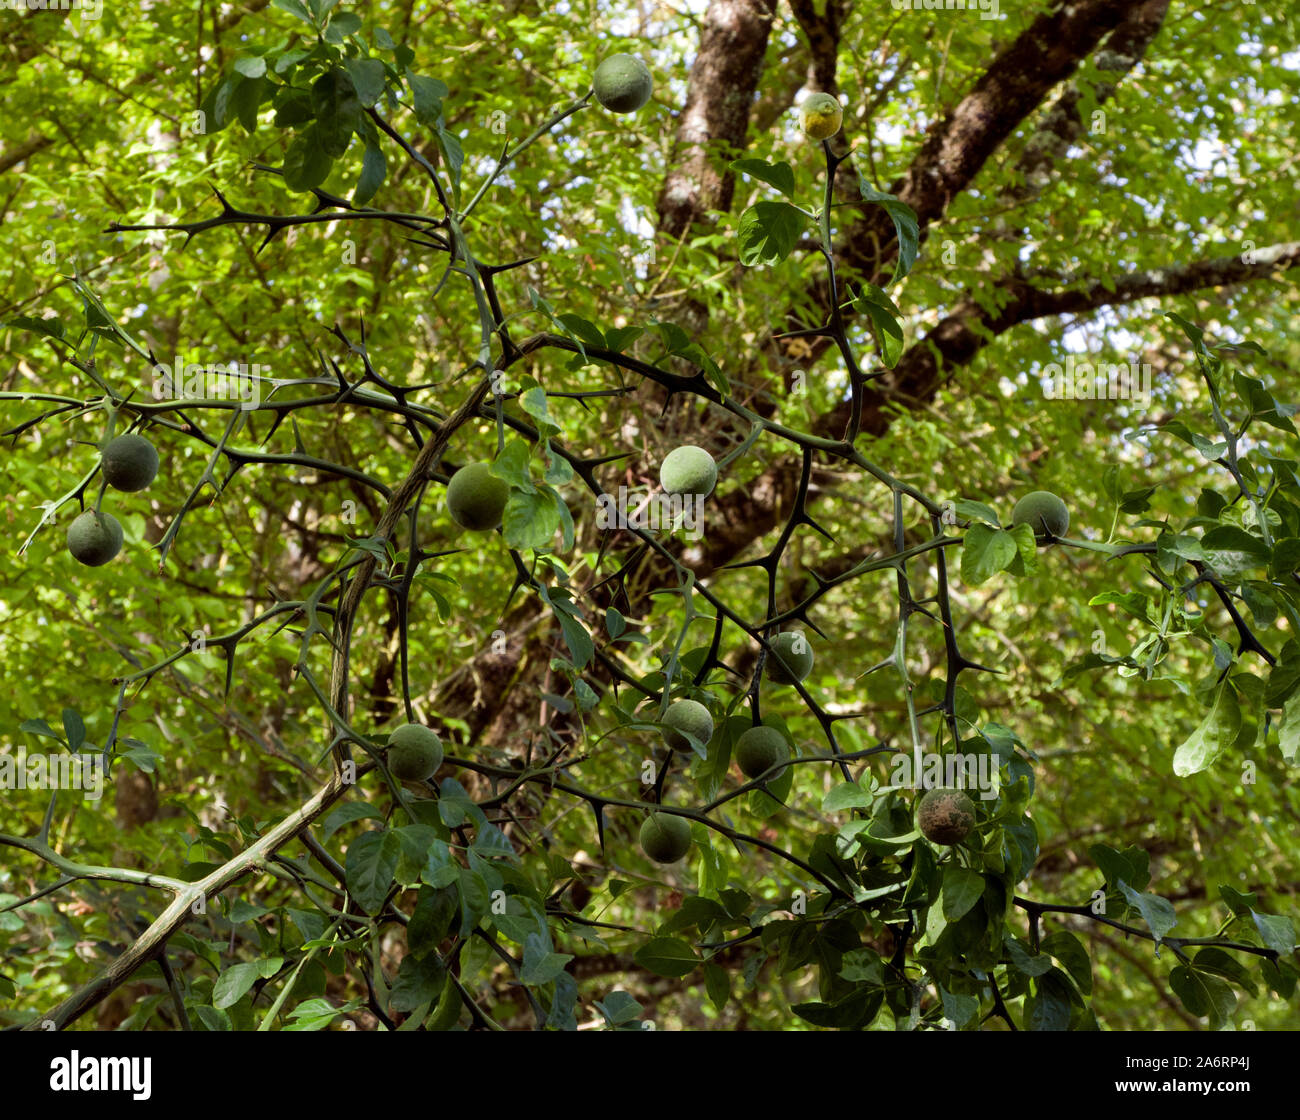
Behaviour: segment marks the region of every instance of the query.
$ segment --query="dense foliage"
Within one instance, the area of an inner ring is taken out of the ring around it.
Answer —
[[[1295,1027],[1296,762],[1300,744],[1300,475],[1293,418],[1297,244],[1284,240],[1297,128],[1295,59],[1284,26],[1253,6],[1003,3],[999,19],[862,4],[723,0],[696,6],[494,3],[413,6],[281,0],[230,8],[29,12],[4,26],[2,386],[1,512],[11,541],[0,588],[0,992],[7,1024],[154,1029],[496,1028],[1269,1029]],[[628,65],[600,100],[590,90],[598,62],[620,52],[648,63],[654,90]],[[19,788],[20,759],[63,760],[63,789]],[[971,800],[949,798],[922,836],[914,810],[924,790],[957,784]],[[840,97],[842,131],[826,109],[799,117],[808,90]]]

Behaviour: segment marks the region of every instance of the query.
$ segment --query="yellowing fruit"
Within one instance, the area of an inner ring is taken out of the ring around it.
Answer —
[[[801,130],[810,138],[819,141],[828,139],[840,131],[843,113],[842,107],[836,96],[823,92],[811,94],[802,104],[799,110],[799,121]]]

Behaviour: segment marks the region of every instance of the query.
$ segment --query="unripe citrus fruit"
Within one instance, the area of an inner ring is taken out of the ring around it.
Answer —
[[[789,749],[786,739],[776,728],[767,726],[755,726],[746,730],[735,743],[734,756],[742,772],[750,779],[758,778],[773,767],[789,759]]]
[[[1041,544],[1049,542],[1051,538],[1064,536],[1069,526],[1069,511],[1062,499],[1053,493],[1046,491],[1033,491],[1023,496],[1015,505],[1012,516],[1012,526],[1027,524],[1033,528],[1036,540]]]
[[[804,101],[799,110],[799,120],[802,131],[811,138],[818,141],[830,138],[839,132],[842,122],[842,106],[836,97],[823,91],[811,95]]]
[[[132,433],[119,436],[110,441],[101,451],[101,465],[105,479],[109,485],[120,491],[135,492],[145,489],[157,475],[159,463],[158,455],[152,444],[142,436]]]
[[[975,807],[970,798],[961,790],[939,788],[927,791],[918,801],[915,816],[918,829],[929,839],[938,844],[951,846],[959,843],[971,832],[976,820]]]
[[[639,838],[642,849],[649,858],[659,863],[668,864],[676,862],[685,856],[691,844],[690,822],[686,818],[664,813],[651,813],[641,825]]]
[[[711,714],[705,705],[692,699],[682,699],[671,704],[662,721],[665,726],[664,737],[667,744],[673,751],[688,752],[692,750],[691,744],[681,732],[688,732],[702,744],[707,744],[713,735],[714,725]]]
[[[714,489],[717,477],[717,467],[712,457],[705,449],[691,445],[683,445],[670,452],[663,460],[660,471],[661,484],[667,493],[706,496]]]
[[[803,681],[811,671],[814,661],[812,648],[802,631],[787,631],[779,634],[770,642],[774,652],[769,653],[765,665],[766,676],[774,683],[789,684]]]
[[[493,530],[500,526],[503,512],[509,497],[509,484],[491,473],[489,464],[485,462],[469,463],[457,471],[448,483],[446,499],[449,512],[453,520],[463,528],[476,531]]]
[[[424,781],[431,777],[443,761],[444,753],[439,737],[432,729],[418,723],[408,723],[397,728],[390,734],[387,758],[387,765],[393,776],[401,780]]]
[[[120,551],[123,541],[123,531],[121,525],[112,515],[87,509],[71,522],[66,533],[66,544],[73,557],[83,564],[94,567],[101,566],[112,560]]]
[[[649,69],[639,57],[624,52],[606,57],[598,66],[593,77],[593,88],[597,100],[609,111],[622,114],[634,112],[644,106],[650,99],[653,88],[653,81]]]

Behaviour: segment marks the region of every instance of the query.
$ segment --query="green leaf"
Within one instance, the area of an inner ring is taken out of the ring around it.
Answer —
[[[1089,601],[1089,605],[1117,605],[1128,614],[1151,626],[1156,626],[1149,616],[1150,600],[1146,595],[1139,592],[1128,592],[1108,591],[1092,597]]]
[[[1149,893],[1143,893],[1133,889],[1125,881],[1117,884],[1126,898],[1139,912],[1148,925],[1157,943],[1176,925],[1176,913],[1170,901]]]
[[[727,1003],[731,996],[731,979],[728,970],[710,960],[704,964],[704,970],[706,991],[715,1008],[720,1011]]]
[[[1071,1001],[1069,997],[1070,989],[1062,974],[1055,970],[1034,981],[1035,992],[1026,1002],[1026,1027],[1032,1031],[1063,1031],[1069,1028]]]
[[[1121,881],[1139,889],[1145,888],[1150,879],[1149,868],[1149,857],[1146,851],[1135,846],[1131,846],[1122,852],[1101,844],[1095,844],[1088,849],[1090,855],[1102,871],[1108,884],[1117,888]]]
[[[386,70],[383,62],[378,59],[345,59],[343,63],[351,79],[361,106],[367,108],[376,104],[384,92],[386,77]]]
[[[1049,955],[1063,964],[1083,994],[1090,994],[1092,990],[1091,960],[1085,946],[1074,934],[1064,931],[1058,931],[1043,939],[1040,946],[1042,952]]]
[[[774,265],[785,259],[793,249],[805,224],[805,218],[801,211],[787,203],[759,202],[745,211],[741,217],[737,233],[740,262],[748,268],[759,264]]]
[[[919,226],[915,211],[892,195],[873,189],[859,169],[858,176],[860,192],[864,200],[883,206],[893,222],[898,242],[898,259],[892,282],[896,283],[909,273],[919,253]]]
[[[865,791],[856,783],[848,782],[837,785],[823,798],[822,811],[828,813],[854,808],[866,808],[872,804],[871,794]]]
[[[795,1005],[791,1009],[801,1018],[817,1026],[846,1030],[858,1029],[874,1019],[883,1001],[884,991],[861,988],[832,1003],[812,1002]]]
[[[391,831],[371,830],[359,836],[349,845],[346,855],[346,882],[349,893],[364,912],[372,916],[377,914],[383,905],[393,881],[400,850],[399,840]]]
[[[382,815],[374,806],[362,801],[353,801],[342,804],[324,819],[321,840],[327,840],[340,828],[349,823],[362,819],[382,819]]]
[[[780,161],[774,164],[757,158],[746,158],[733,161],[730,165],[731,169],[748,175],[774,187],[787,197],[793,197],[795,186],[794,172],[788,162]]]
[[[999,518],[995,511],[986,504],[970,500],[963,499],[953,502],[953,511],[958,517],[970,521],[982,521],[995,528],[1000,527],[1001,523]]]
[[[316,120],[314,128],[315,138],[325,155],[333,159],[340,159],[349,148],[353,134],[363,130],[363,115],[361,105],[351,79],[345,69],[333,66],[312,85],[312,102]]]
[[[641,1016],[643,1010],[641,1005],[627,992],[620,990],[613,990],[601,1001],[595,1001],[595,1005],[605,1019],[608,1026],[612,1029],[634,1022]]]
[[[659,937],[651,940],[640,947],[634,955],[637,964],[656,975],[673,978],[683,977],[693,971],[701,963],[693,948],[686,942],[675,938]]]
[[[64,325],[58,317],[43,318],[32,316],[20,315],[4,321],[0,325],[4,327],[25,330],[53,339],[64,341]]]
[[[331,20],[323,35],[326,42],[340,46],[346,38],[355,34],[362,28],[363,22],[360,17],[354,13],[348,12],[335,15]]]
[[[1171,969],[1170,986],[1188,1011],[1197,1017],[1208,1016],[1211,1026],[1218,1029],[1225,1025],[1236,1007],[1237,998],[1231,987],[1222,979],[1180,964]]]
[[[286,186],[293,191],[304,192],[320,186],[327,179],[334,162],[325,152],[319,141],[314,127],[309,127],[294,140],[285,155],[282,172]]]
[[[605,339],[603,333],[587,319],[572,313],[563,313],[556,316],[556,321],[561,324],[571,336],[576,338],[582,344],[594,346],[598,348],[605,348]]]
[[[1300,692],[1295,692],[1285,701],[1279,726],[1279,745],[1283,758],[1292,765],[1300,754]]]
[[[955,867],[949,867],[944,870],[941,895],[943,914],[950,923],[955,922],[968,912],[981,897],[984,890],[984,879],[980,873],[970,869]]]
[[[442,101],[449,93],[448,87],[440,80],[407,72],[406,78],[412,93],[413,108],[417,119],[421,124],[431,128],[436,126],[442,111]]]
[[[386,158],[382,149],[376,144],[368,143],[364,151],[362,170],[353,193],[353,205],[363,206],[369,203],[385,180],[387,173]]]
[[[1234,525],[1221,525],[1206,533],[1201,540],[1202,547],[1206,552],[1229,551],[1244,552],[1261,565],[1266,565],[1270,562],[1272,553],[1263,540]]]
[[[81,750],[82,743],[86,743],[86,725],[76,708],[64,708],[62,715],[64,722],[64,733],[68,739],[68,750],[75,752]]]
[[[1251,914],[1262,941],[1265,946],[1282,955],[1292,954],[1296,947],[1295,931],[1292,921],[1287,917],[1264,914],[1252,910]]]
[[[317,22],[300,0],[272,0],[272,6],[293,15],[314,28]]]
[[[414,1011],[434,1001],[440,994],[445,984],[447,975],[446,967],[435,952],[419,958],[410,953],[403,958],[390,994],[390,1003],[394,1010],[405,1013]]]
[[[533,386],[522,393],[519,399],[521,407],[538,422],[539,435],[544,438],[559,434],[562,430],[550,414],[545,391],[539,386]]]
[[[560,526],[560,516],[552,491],[523,492],[512,488],[503,516],[502,530],[508,547],[519,550],[548,548]]]
[[[1226,677],[1218,687],[1209,710],[1202,722],[1190,736],[1174,751],[1173,772],[1181,778],[1207,769],[1233,741],[1241,728],[1242,717],[1236,694]]]
[[[282,962],[281,958],[275,958],[271,961],[241,962],[233,965],[224,971],[213,986],[212,1000],[213,1006],[219,1009],[228,1008],[239,1002],[258,980],[275,974]],[[274,964],[269,973],[266,971],[269,964]]]
[[[267,71],[266,62],[264,58],[256,56],[244,56],[236,59],[233,64],[233,69],[244,77],[254,79],[262,77]]]
[[[997,573],[1006,569],[1019,556],[1019,550],[1015,537],[1005,530],[991,528],[981,523],[975,523],[966,531],[962,548],[961,573],[963,580],[972,585],[982,584]]]
[[[549,937],[538,933],[529,933],[525,939],[521,978],[525,984],[536,985],[551,983],[564,973],[566,964],[575,958],[571,955],[553,952]]]

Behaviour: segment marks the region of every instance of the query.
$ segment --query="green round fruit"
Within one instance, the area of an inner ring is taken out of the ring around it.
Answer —
[[[713,735],[714,725],[711,714],[705,705],[692,699],[683,699],[674,702],[670,705],[662,721],[665,726],[664,737],[667,744],[672,750],[685,753],[692,750],[691,744],[681,732],[687,732],[706,745]]]
[[[833,95],[820,91],[809,96],[800,107],[799,118],[801,130],[810,138],[818,141],[827,139],[835,135],[841,128],[843,111],[840,102]]]
[[[938,844],[950,846],[960,843],[972,830],[976,822],[975,806],[969,797],[961,790],[942,788],[928,790],[918,801],[915,816],[918,829],[929,839]]]
[[[713,490],[717,479],[717,467],[712,457],[705,449],[691,445],[683,445],[670,452],[663,460],[660,471],[661,484],[666,493],[706,496]]]
[[[431,777],[442,763],[444,755],[442,744],[438,736],[432,729],[418,723],[408,723],[397,728],[390,734],[387,757],[387,765],[393,776],[401,780],[414,781],[424,781]]]
[[[789,748],[786,739],[776,728],[767,726],[755,726],[746,730],[735,743],[734,756],[742,772],[750,779],[755,779],[789,758]]]
[[[1048,543],[1054,538],[1064,536],[1068,529],[1070,520],[1068,508],[1060,497],[1048,491],[1033,491],[1023,496],[1015,505],[1012,516],[1012,526],[1027,524],[1033,528],[1036,540],[1041,544]]]
[[[802,631],[789,631],[778,634],[771,642],[773,653],[769,653],[765,665],[766,674],[769,680],[778,684],[791,684],[803,681],[811,671],[814,661],[812,647]]]
[[[639,57],[624,52],[606,57],[598,66],[593,77],[593,89],[597,99],[603,107],[612,112],[622,114],[636,112],[649,101],[653,88],[653,81],[649,69]]]
[[[655,812],[649,815],[641,826],[639,838],[642,849],[649,858],[661,864],[675,863],[684,857],[691,844],[690,822],[685,818],[669,814]]]
[[[448,483],[446,498],[449,512],[453,520],[463,528],[475,531],[493,530],[501,525],[502,515],[509,496],[509,484],[491,473],[489,464],[485,462],[469,463],[457,471]]]
[[[96,567],[106,564],[117,555],[123,545],[123,531],[121,525],[112,515],[87,509],[70,523],[66,533],[66,544],[72,556],[84,565]]]
[[[126,492],[135,492],[145,489],[154,479],[158,473],[159,457],[153,445],[141,435],[129,433],[114,438],[101,451],[101,465],[105,480],[115,489]]]

